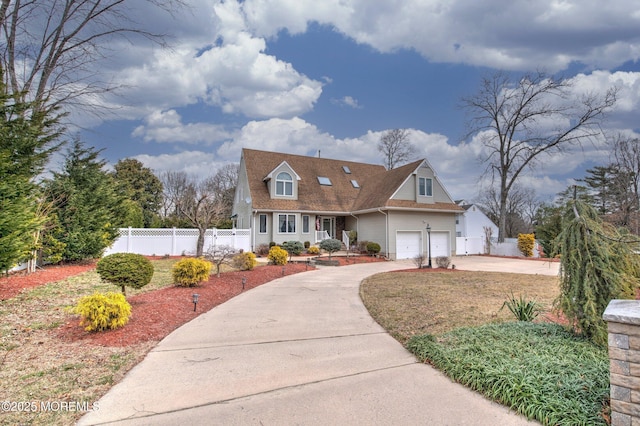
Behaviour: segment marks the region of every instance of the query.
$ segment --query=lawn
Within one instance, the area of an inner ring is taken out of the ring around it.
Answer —
[[[432,272],[395,272],[376,275],[365,280],[360,288],[361,296],[371,315],[392,335],[423,361],[432,364],[455,380],[528,417],[550,425],[606,424],[608,419],[609,363],[606,349],[591,344],[549,320],[557,318],[552,312],[543,313],[535,323],[517,322],[509,310],[502,307],[507,298],[524,296],[525,300],[535,300],[550,310],[559,290],[557,277],[536,275],[436,270]]]

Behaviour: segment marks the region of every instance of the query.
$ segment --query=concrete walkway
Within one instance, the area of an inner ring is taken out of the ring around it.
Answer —
[[[359,298],[359,282],[373,273],[414,267],[410,260],[357,265],[337,268],[328,267],[282,278],[249,291],[202,315],[170,334],[99,401],[99,410],[85,415],[78,424],[167,425],[290,425],[516,425],[535,424],[451,381],[432,367],[420,363],[371,318]],[[526,272],[532,265],[525,260],[525,264],[514,268]],[[463,262],[455,258],[456,267],[463,270]],[[472,267],[471,257],[465,261]]]

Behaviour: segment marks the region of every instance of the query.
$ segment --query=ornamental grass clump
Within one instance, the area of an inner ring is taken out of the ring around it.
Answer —
[[[192,287],[204,281],[208,280],[212,268],[212,264],[204,259],[194,258],[185,258],[175,263],[172,269],[172,273],[173,281],[176,285],[184,287]]]
[[[143,255],[131,253],[115,253],[104,257],[97,262],[96,267],[96,271],[102,280],[121,287],[122,294],[126,294],[125,287],[130,287],[136,289],[142,288],[150,282],[154,272],[153,263]]]
[[[111,292],[95,294],[81,298],[77,305],[72,310],[72,312],[81,316],[80,324],[87,331],[100,331],[116,329],[125,325],[129,320],[131,312],[131,307],[123,294]]]
[[[543,307],[534,300],[526,300],[521,294],[517,300],[512,292],[510,297],[502,304],[501,311],[506,306],[518,321],[524,321],[531,322],[543,311]]]

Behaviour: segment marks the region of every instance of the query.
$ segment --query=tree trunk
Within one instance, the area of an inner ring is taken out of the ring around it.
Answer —
[[[196,253],[196,257],[201,257],[203,254],[203,250],[205,238],[206,228],[200,228],[202,227],[198,228],[199,232],[197,242]]]

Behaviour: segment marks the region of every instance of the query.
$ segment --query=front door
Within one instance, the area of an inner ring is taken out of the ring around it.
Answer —
[[[326,231],[329,235],[331,238],[335,238],[335,217],[322,217],[321,220],[321,231]]]

